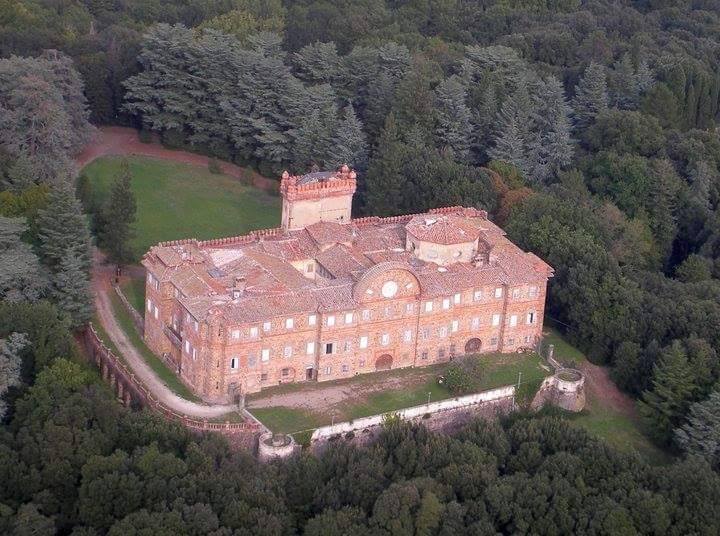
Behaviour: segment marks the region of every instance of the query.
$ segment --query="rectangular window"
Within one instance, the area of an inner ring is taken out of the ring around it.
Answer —
[[[428,328],[423,328],[421,332],[423,341],[424,340],[426,340],[430,338],[430,329]]]
[[[384,346],[388,345],[390,340],[390,338],[389,334],[385,333],[381,335],[381,344]]]
[[[196,321],[194,321],[194,331],[197,332],[198,332],[199,328],[199,323]],[[157,309],[156,311],[156,319],[157,317]]]
[[[412,330],[407,329],[404,331],[404,335],[403,338],[405,342],[411,342],[412,340]]]
[[[257,337],[258,335],[258,328],[256,327],[251,327],[250,330],[250,337],[253,338]]]
[[[194,347],[192,350],[192,359],[195,360],[196,360],[197,356],[197,351]]]
[[[530,298],[536,298],[538,295],[538,287],[534,286],[530,286],[529,289],[528,294]]]
[[[364,359],[360,359],[358,363],[359,367],[364,367],[365,365],[365,361]]]
[[[421,352],[421,359],[423,360],[427,360],[428,358],[428,352],[429,351],[425,350]]]
[[[476,301],[478,301],[482,299],[482,290],[475,290],[473,295],[473,299]]]
[[[335,316],[333,315],[331,315],[327,317],[326,321],[326,325],[330,327],[334,326],[335,324]]]
[[[437,355],[438,355],[438,359],[443,359],[445,356],[445,348],[443,347],[439,347]]]
[[[517,299],[521,297],[521,289],[517,288],[515,288],[514,290],[513,288],[512,297],[515,299]]]
[[[438,336],[442,338],[447,336],[447,327],[445,326],[443,326],[439,328],[439,332],[437,333],[440,335]]]
[[[285,345],[283,354],[285,358],[290,358],[292,355],[292,346],[286,346]]]
[[[509,325],[513,327],[517,325],[517,315],[512,315],[510,316]]]
[[[479,329],[480,323],[480,318],[478,317],[474,317],[476,318],[472,318],[471,323],[471,329],[475,330]]]
[[[333,354],[334,348],[334,343],[326,343],[325,346],[325,354]]]
[[[490,345],[494,347],[497,346],[498,341],[497,337],[492,337],[490,341]]]
[[[361,336],[360,338],[359,345],[361,349],[364,349],[368,347],[368,337],[366,336]]]
[[[283,368],[281,371],[281,375],[282,377],[286,377],[289,376],[290,370],[289,368]]]
[[[314,269],[314,265],[312,264],[308,264],[306,267],[306,272],[309,273],[313,273]]]
[[[525,344],[530,344],[531,342],[531,337],[529,336],[525,336],[524,339]]]
[[[527,315],[527,324],[534,324],[535,322],[535,313],[533,312],[529,312]]]
[[[347,364],[343,364],[342,367],[342,372],[346,372],[345,373],[349,371],[349,366]]]
[[[256,364],[256,356],[254,353],[250,353],[248,356],[248,367],[254,367]]]
[[[234,339],[236,340],[240,338],[240,330],[237,329],[233,329],[231,333],[232,339]]]
[[[186,340],[185,343],[185,352],[189,354],[190,352],[190,342]]]
[[[456,346],[455,344],[451,344],[449,348],[449,352],[451,356],[454,356],[456,352]]]
[[[331,375],[332,369],[330,366],[327,366],[325,369],[325,374],[327,375]]]
[[[147,308],[148,312],[151,312],[153,307],[153,305],[151,299],[147,299]]]
[[[365,322],[366,321],[370,320],[370,310],[363,310],[362,313],[362,318]]]
[[[461,302],[461,295],[460,293],[456,293],[453,297],[453,302],[456,304],[460,304]]]
[[[448,298],[444,298],[442,301],[442,308],[445,309],[449,309],[450,307],[450,299]]]
[[[268,321],[263,323],[263,329],[265,332],[269,332],[271,329],[271,322]]]
[[[451,331],[453,332],[457,332],[459,327],[459,321],[457,320],[453,320],[451,324]]]
[[[351,341],[347,340],[344,344],[344,351],[347,352],[351,350]]]
[[[306,345],[306,354],[310,355],[315,353],[315,342],[308,342]]]
[[[353,321],[353,313],[351,312],[345,314],[345,324],[351,324]]]
[[[155,305],[154,308],[154,318],[157,319],[158,319],[159,315],[159,310]],[[197,331],[197,328],[194,330]],[[197,326],[197,323],[196,324]]]
[[[267,381],[268,377],[268,374],[266,373],[261,373],[260,377],[260,381]]]
[[[500,324],[500,314],[494,314],[492,317],[492,326],[499,326]]]
[[[433,306],[433,302],[431,301],[427,301],[429,302],[425,302],[425,308],[424,306],[425,312],[432,312]]]
[[[497,287],[494,294],[495,298],[501,298],[502,296],[502,289],[501,287]]]
[[[237,369],[239,365],[239,360],[237,357],[233,357],[230,361],[230,368],[233,370]]]
[[[268,349],[262,349],[261,354],[261,361],[265,362],[269,361],[270,357],[270,350]]]
[[[513,338],[509,338],[507,341],[507,345],[510,346],[514,346],[515,343],[515,339]]]
[[[288,329],[293,329],[294,325],[294,319],[292,318],[286,318],[285,323],[285,328]]]

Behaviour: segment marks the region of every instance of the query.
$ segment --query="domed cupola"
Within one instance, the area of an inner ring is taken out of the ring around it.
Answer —
[[[444,265],[460,262],[471,262],[476,254],[480,229],[464,218],[454,215],[439,215],[429,214],[416,216],[405,226],[406,232],[406,249],[423,261]]]

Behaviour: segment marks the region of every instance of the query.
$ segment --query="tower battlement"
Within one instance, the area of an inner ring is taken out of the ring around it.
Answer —
[[[349,223],[351,219],[352,198],[356,190],[356,173],[344,164],[336,171],[311,172],[304,175],[291,175],[286,171],[282,174],[280,190],[283,199],[282,212],[282,226],[283,230],[300,229],[319,222]]]

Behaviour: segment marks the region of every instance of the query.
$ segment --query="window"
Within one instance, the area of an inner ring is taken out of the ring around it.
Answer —
[[[263,323],[263,330],[267,332],[269,332],[271,329],[271,322],[268,321]]]
[[[239,360],[237,357],[233,357],[230,361],[230,368],[233,370],[237,369],[239,365]]]
[[[457,320],[453,320],[451,324],[451,331],[453,332],[457,332],[459,327],[459,321]]]
[[[197,332],[198,332],[199,328],[199,323],[196,321],[194,321],[194,331]],[[156,312],[155,316],[157,319],[157,309],[156,307]]]
[[[289,376],[290,370],[289,368],[283,368],[281,371],[281,376],[285,377]]]
[[[406,342],[411,342],[412,338],[412,332],[410,329],[406,329],[404,332],[403,339]]]
[[[250,328],[250,337],[253,338],[257,337],[258,335],[258,328],[255,326],[254,326]]]
[[[535,322],[535,312],[531,312],[527,313],[527,324],[534,324]]]
[[[351,342],[350,340],[346,340],[344,343],[343,351],[347,352],[351,350]]]
[[[184,345],[185,347],[185,352],[189,354],[190,352],[190,342],[186,340]]]
[[[325,354],[332,354],[334,350],[334,343],[326,343],[325,346]]]
[[[331,315],[327,317],[326,324],[327,326],[331,327],[335,325],[335,316],[333,315]]]
[[[500,324],[500,314],[494,314],[492,317],[492,325],[495,326],[499,326]]]
[[[308,273],[312,273],[314,270],[314,265],[312,264],[308,264],[306,267],[306,272]]]
[[[442,338],[447,336],[447,327],[445,326],[443,326],[439,328],[439,332],[437,333],[440,335],[438,336]]]
[[[283,354],[285,358],[290,358],[292,355],[292,346],[286,346],[285,345]]]
[[[517,315],[511,315],[510,318],[509,322],[510,326],[514,326],[513,327],[517,325]]]
[[[345,324],[351,324],[353,321],[353,313],[351,312],[345,314]]]
[[[475,330],[479,329],[480,323],[480,318],[478,317],[474,317],[476,318],[472,318],[471,323],[471,329]]]
[[[390,337],[389,334],[385,333],[381,335],[381,344],[384,346],[388,345],[390,341]]]
[[[510,346],[514,346],[515,343],[515,339],[513,338],[509,338],[507,341],[507,345]]]
[[[428,358],[428,352],[429,351],[425,350],[421,352],[421,359],[423,360],[427,360]]]
[[[455,344],[451,344],[449,348],[449,352],[451,356],[454,356],[456,352],[456,346]]]
[[[497,287],[495,290],[494,294],[495,298],[501,298],[502,296],[502,289],[501,287]]]
[[[482,290],[475,290],[473,296],[474,301],[478,301],[482,299]]]
[[[345,373],[349,371],[349,366],[346,364],[342,364],[342,372],[346,372]]]
[[[406,313],[408,314],[412,314],[414,311],[414,304],[412,303],[407,303],[406,306]]]
[[[157,307],[155,305],[154,307],[154,318],[157,319],[158,319],[159,315],[159,311]],[[197,322],[195,322],[195,330],[197,333]]]
[[[192,350],[192,359],[195,360],[196,360],[197,356],[197,351],[194,347]]]
[[[460,293],[456,293],[453,297],[453,302],[456,304],[460,304],[461,302],[461,295]]]
[[[490,345],[493,346],[497,346],[498,341],[497,337],[492,337],[490,341]]]
[[[515,299],[517,299],[521,297],[521,289],[517,288],[515,288],[514,290],[513,288],[512,297]]]
[[[153,305],[151,299],[147,299],[147,308],[148,312],[151,312],[153,307]]]
[[[531,336],[525,336],[524,339],[525,344],[530,344],[531,342]]]
[[[529,288],[528,295],[531,298],[536,298],[538,294],[538,287],[534,286],[530,286]]]
[[[443,359],[445,356],[445,349],[444,347],[440,347],[438,350],[437,357],[438,355],[438,359]]]
[[[256,364],[256,355],[253,353],[252,353],[248,355],[248,367],[254,367]]]
[[[232,339],[239,339],[240,337],[240,330],[236,329],[234,329],[233,331],[232,329],[231,335]]]
[[[360,336],[359,347],[362,349],[364,349],[368,347],[368,337],[366,336],[362,336],[361,338]]]
[[[362,318],[365,322],[366,321],[370,320],[370,310],[363,310],[362,313]]]
[[[448,298],[444,298],[442,302],[442,308],[445,309],[449,309],[450,307],[450,299]]]
[[[285,328],[288,329],[293,329],[294,325],[294,319],[292,318],[286,318],[285,323]]]
[[[430,329],[428,328],[423,328],[421,332],[423,341],[424,340],[426,340],[430,338]]]
[[[310,355],[315,353],[315,342],[308,342],[306,345],[306,354]]]
[[[268,377],[268,374],[266,373],[261,373],[260,378],[261,381],[267,381]]]
[[[263,362],[265,362],[269,361],[270,357],[270,350],[268,349],[262,349],[261,354],[261,361]]]
[[[358,363],[360,368],[365,366],[365,361],[364,359],[360,359]]]
[[[433,308],[433,302],[431,301],[427,301],[429,302],[425,302],[425,312],[431,312]]]
[[[332,369],[330,366],[327,366],[325,369],[325,374],[327,375],[331,375]]]

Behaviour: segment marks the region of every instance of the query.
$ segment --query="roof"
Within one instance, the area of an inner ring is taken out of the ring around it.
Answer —
[[[467,289],[491,285],[539,283],[552,276],[552,268],[535,255],[523,251],[506,238],[504,231],[488,220],[485,212],[460,207],[431,210],[425,214],[384,218],[373,217],[353,220],[345,224],[321,222],[299,230],[272,230],[256,231],[243,236],[202,241],[192,239],[157,244],[144,256],[143,265],[162,281],[170,281],[180,292],[180,303],[198,320],[221,316],[231,322],[254,322],[289,314],[351,310],[358,307],[361,294],[353,293],[356,285],[363,285],[389,267],[408,270],[418,279],[422,298],[445,296]],[[418,239],[447,244],[478,241],[477,251],[483,255],[483,262],[456,262],[443,267],[418,259],[406,244],[408,234]],[[232,294],[238,279],[244,279],[242,295]],[[317,264],[316,270],[307,272],[307,264]]]

